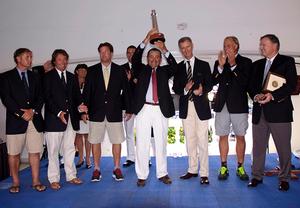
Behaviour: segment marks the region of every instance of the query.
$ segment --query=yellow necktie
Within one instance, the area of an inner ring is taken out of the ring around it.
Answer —
[[[106,89],[107,89],[109,80],[109,69],[108,68],[104,68],[104,80]]]

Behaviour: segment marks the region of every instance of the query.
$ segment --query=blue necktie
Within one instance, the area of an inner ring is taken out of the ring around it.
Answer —
[[[264,81],[268,73],[272,63],[271,60],[267,60],[267,63],[265,67],[264,72],[263,81]]]
[[[25,91],[28,98],[29,98],[29,87],[25,76],[25,72],[21,72],[22,77],[22,81],[24,85]]]

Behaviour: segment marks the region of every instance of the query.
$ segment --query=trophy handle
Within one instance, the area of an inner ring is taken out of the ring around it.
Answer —
[[[158,26],[157,20],[157,16],[155,15],[157,15],[155,10],[151,10],[152,27],[154,28],[158,30],[156,31],[159,31]]]

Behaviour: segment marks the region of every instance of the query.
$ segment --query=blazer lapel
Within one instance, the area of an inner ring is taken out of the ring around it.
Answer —
[[[270,72],[274,72],[274,69],[276,71],[277,66],[280,64],[281,60],[280,54],[277,54],[277,55],[273,61],[271,66],[269,70]]]
[[[73,75],[69,74],[66,70],[66,74],[67,80],[66,79],[67,86],[66,84],[68,94],[71,95],[73,83],[71,82],[73,81],[71,76]]]
[[[18,88],[19,88],[22,93],[23,91],[23,95],[26,95],[25,88],[22,80],[16,67],[15,70],[15,75],[14,75],[16,79],[16,84]],[[28,72],[27,76],[29,74]],[[30,88],[30,83],[29,86]]]
[[[113,79],[112,77],[113,77],[115,72],[114,68],[115,70],[113,63],[111,63],[111,67],[109,77],[108,85],[106,91],[110,91],[109,90],[111,87]],[[103,76],[103,80],[104,82],[104,78]],[[104,85],[105,87],[105,82]]]

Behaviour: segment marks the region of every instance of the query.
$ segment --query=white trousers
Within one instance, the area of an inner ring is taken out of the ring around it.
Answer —
[[[60,150],[62,151],[64,160],[64,168],[66,175],[66,180],[69,181],[75,178],[77,173],[76,168],[74,163],[75,151],[75,147],[74,142],[76,133],[73,129],[71,122],[69,117],[67,128],[64,132],[46,132],[45,135],[47,144],[48,154],[48,179],[50,183],[56,182],[60,182],[60,172],[58,155]]]
[[[187,171],[194,174],[198,173],[199,162],[200,160],[200,169],[199,173],[201,177],[209,177],[208,149],[208,120],[200,120],[196,112],[193,102],[189,101],[188,106],[188,114],[186,119],[182,119],[184,131],[186,139],[186,144],[188,156],[188,162],[189,166]]]
[[[151,138],[151,126],[153,127],[154,135],[155,148],[156,164],[156,174],[157,178],[163,177],[168,174],[167,169],[167,152],[166,147],[167,143],[168,119],[164,117],[158,105],[157,106],[145,104],[141,110],[136,117],[136,159],[135,168],[138,179],[147,179],[149,172],[149,167],[148,163],[149,157]]]
[[[124,119],[124,126],[126,138],[127,152],[127,159],[125,160],[135,161],[135,147],[134,130],[134,125],[135,117],[133,114],[129,121],[125,121]]]

